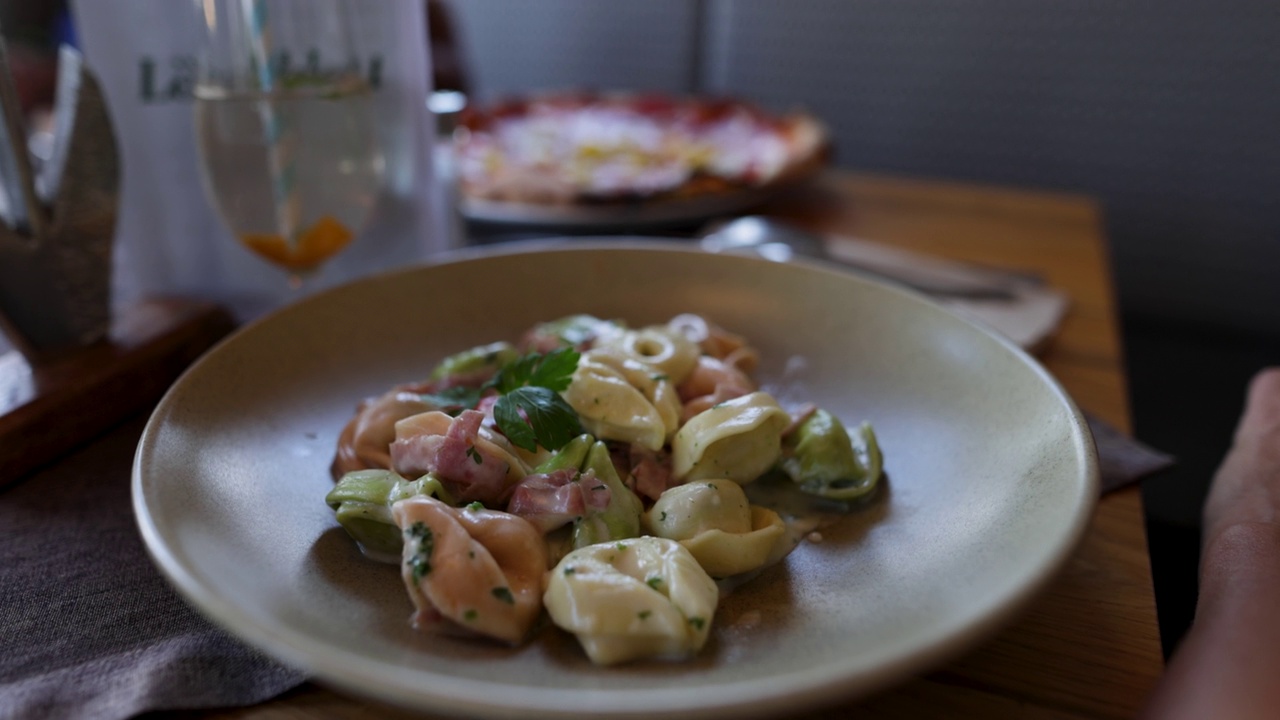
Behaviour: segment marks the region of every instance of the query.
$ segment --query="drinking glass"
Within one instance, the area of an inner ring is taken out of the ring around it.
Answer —
[[[293,288],[349,244],[367,222],[383,182],[384,160],[375,122],[369,74],[378,72],[376,65],[365,67],[352,42],[353,7],[344,0],[198,0],[197,7],[204,20],[206,43],[199,55],[195,93],[195,124],[205,189],[223,220],[242,245],[285,271]]]

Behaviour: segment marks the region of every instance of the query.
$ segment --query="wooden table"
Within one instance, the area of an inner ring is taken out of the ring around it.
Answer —
[[[1127,718],[1135,715],[1163,670],[1139,492],[1135,486],[1103,496],[1085,540],[1059,576],[1016,623],[971,652],[934,671],[875,696],[821,715],[833,715],[856,709],[860,718],[946,717],[951,718]],[[1084,409],[1126,431],[1130,427],[1123,363],[1107,249],[1097,205],[1087,198],[832,172],[818,182],[774,202],[764,211],[821,232],[852,235],[944,257],[1033,271],[1071,296],[1071,308],[1059,332],[1040,351],[1040,359]],[[21,411],[39,422],[57,413],[71,397],[120,392],[121,377],[135,377],[147,354],[184,363],[229,327],[227,318],[207,306],[155,303],[124,319],[115,341],[88,354],[80,371],[58,363],[22,380],[43,393],[45,403]],[[381,718],[400,714],[385,707],[307,685],[282,697],[255,707],[199,714],[235,718]],[[115,363],[127,372],[107,377],[96,369]],[[130,442],[134,436],[115,432],[106,442]],[[16,366],[0,363],[0,381]],[[167,362],[161,369],[173,376],[180,367]],[[141,381],[128,381],[131,394],[137,396]],[[5,471],[0,479],[21,474]]]
[[[850,707],[827,711],[824,716],[856,709],[859,717],[1037,718],[1134,717],[1163,669],[1139,491],[1132,487],[1104,496],[1086,538],[1059,577],[1018,622],[972,652],[942,668]],[[1072,306],[1058,334],[1040,352],[1040,358],[1082,408],[1127,431],[1130,422],[1111,271],[1098,206],[1088,198],[832,172],[813,185],[776,201],[764,211],[816,230],[848,234],[942,256],[1037,272],[1070,295]],[[217,714],[237,718],[383,718],[394,712],[311,685],[260,706]]]

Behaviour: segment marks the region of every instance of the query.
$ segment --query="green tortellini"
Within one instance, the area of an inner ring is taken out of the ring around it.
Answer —
[[[325,501],[334,511],[338,522],[367,555],[380,560],[397,561],[403,545],[402,533],[392,518],[391,507],[396,501],[420,495],[430,495],[451,504],[454,500],[437,479],[429,474],[411,482],[391,470],[369,469],[346,473],[326,496]]]
[[[872,427],[866,422],[859,427],[856,443],[839,419],[827,411],[819,409],[807,418],[785,441],[784,458],[781,463],[782,470],[806,492],[838,500],[853,500],[865,495],[873,490],[882,473],[882,456]]]
[[[491,344],[476,347],[456,354],[444,359],[432,371],[429,379],[436,380],[456,375],[478,374],[482,372],[495,372],[519,357],[518,351],[507,342],[496,342]]]
[[[633,442],[655,451],[660,450],[679,423],[680,401],[674,386],[668,377],[653,367],[630,357],[616,349],[602,348],[583,353],[569,387],[561,394],[579,416],[584,429],[599,439]]]
[[[547,341],[567,346],[579,346],[604,341],[616,336],[624,330],[624,325],[614,320],[603,320],[587,314],[575,314],[539,324],[534,327],[528,337],[536,344]]]
[[[563,469],[581,469],[595,441],[593,437],[588,434],[582,434],[573,439],[534,468],[533,473],[549,473]]]
[[[781,456],[781,434],[790,423],[790,417],[768,393],[754,392],[719,404],[694,416],[677,432],[672,442],[673,471],[676,477],[685,482],[709,478],[729,479],[739,483],[751,482],[770,469]]]
[[[766,508],[750,505],[742,487],[736,482],[721,479],[694,482],[671,488],[664,492],[648,513],[648,524],[654,535],[678,541],[691,552],[700,565],[713,577],[728,577],[760,568],[772,558],[785,531],[784,523],[777,513]]]
[[[596,664],[609,665],[647,657],[681,660],[694,654],[705,645],[719,598],[718,587],[688,551],[674,540],[646,536],[629,540],[597,544],[575,550],[563,558],[549,574],[543,602],[554,624],[575,635],[589,658]]]
[[[573,539],[574,547],[579,548],[600,542],[636,537],[640,534],[641,517],[643,509],[641,501],[622,481],[617,474],[606,445],[597,441],[590,447],[582,468],[584,472],[589,470],[610,490],[609,504],[601,511],[590,511],[574,524]]]

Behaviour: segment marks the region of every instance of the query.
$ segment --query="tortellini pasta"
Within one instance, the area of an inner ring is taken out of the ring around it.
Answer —
[[[497,342],[486,345],[478,346],[445,358],[433,370],[430,376],[430,380],[440,380],[451,377],[466,376],[488,377],[507,364],[519,357],[519,353],[508,342]]]
[[[677,659],[693,656],[706,645],[722,588],[736,587],[791,552],[819,520],[801,516],[867,498],[883,475],[881,452],[869,424],[848,433],[838,418],[812,405],[782,407],[753,377],[759,356],[747,340],[697,315],[680,315],[663,325],[639,327],[579,314],[535,325],[513,343],[498,341],[448,356],[422,381],[403,384],[364,402],[342,432],[332,468],[337,483],[325,498],[337,521],[368,556],[399,564],[413,606],[412,625],[429,632],[476,634],[515,645],[526,641],[546,611],[554,625],[574,635],[593,664],[608,665],[646,658]],[[767,507],[750,504],[746,489],[757,502],[787,509],[787,521]],[[799,497],[797,490],[823,497],[821,503]],[[766,475],[774,475],[751,488],[742,487]]]
[[[614,349],[602,348],[583,353],[569,386],[563,393],[564,398],[578,415],[584,429],[599,439],[633,442],[655,451],[662,448],[679,423],[680,402],[674,386],[669,378],[655,368]]]
[[[676,434],[672,441],[673,472],[677,478],[685,482],[711,478],[729,479],[739,483],[751,482],[770,469],[781,455],[781,434],[790,423],[790,417],[769,394],[757,391],[719,404],[691,418]]]
[[[626,328],[617,321],[600,319],[588,314],[576,314],[537,324],[527,332],[520,342],[523,349],[544,352],[563,346],[585,347],[605,341],[619,334]]]
[[[400,420],[395,425],[395,440],[390,447],[394,470],[411,478],[428,472],[436,473],[443,484],[463,502],[477,500],[489,502],[505,496],[511,488],[531,472],[531,468],[514,452],[514,448],[506,437],[482,424],[483,413],[467,409],[454,418],[441,411],[431,411]]]
[[[446,619],[467,630],[514,644],[523,640],[541,613],[543,580],[547,565],[547,553],[540,531],[524,519],[502,512],[473,507],[455,508],[428,496],[417,496],[393,504],[392,515],[404,534],[402,577],[416,610],[413,625],[420,627]]]
[[[643,508],[640,499],[624,485],[617,473],[604,442],[595,442],[587,453],[583,471],[590,472],[609,489],[609,502],[602,511],[593,511],[589,508],[575,524],[573,541],[575,547],[582,547],[608,540],[635,537],[639,535]]]
[[[609,665],[647,657],[677,659],[691,656],[705,645],[719,598],[719,589],[686,548],[672,540],[654,537],[644,537],[618,542],[601,543],[576,550],[564,557],[550,573],[544,603],[555,625],[575,635],[589,658],[596,664]]]
[[[392,517],[391,506],[400,500],[417,495],[430,495],[453,505],[455,500],[434,475],[428,474],[412,482],[389,470],[369,469],[348,472],[325,497],[325,501],[335,512],[335,518],[366,555],[374,559],[398,563],[403,544],[401,534]]]
[[[668,321],[667,327],[697,344],[705,355],[718,359],[726,360],[748,373],[753,372],[758,360],[757,353],[742,336],[729,332],[699,315],[691,314],[680,314]]]
[[[361,403],[356,413],[348,422],[341,432],[331,472],[336,480],[349,472],[365,469],[390,469],[392,465],[389,446],[395,439],[395,423],[402,419],[438,408],[423,400],[420,394],[400,389],[394,389],[375,398],[371,398]]]
[[[675,385],[682,383],[694,369],[700,356],[699,346],[679,332],[664,326],[651,326],[637,330],[629,330],[598,344],[597,347],[615,349],[633,359],[655,368]]]
[[[728,577],[760,568],[771,559],[786,529],[782,520],[773,510],[750,505],[741,485],[729,480],[708,480],[678,486],[665,491],[648,513],[649,528],[657,536],[679,541],[712,577]]]
[[[817,409],[788,437],[784,447],[785,455],[780,467],[806,492],[838,500],[855,500],[868,494],[876,488],[881,472],[882,457],[876,437],[870,425],[865,423],[859,427],[856,439],[850,435],[839,419],[825,410]]]

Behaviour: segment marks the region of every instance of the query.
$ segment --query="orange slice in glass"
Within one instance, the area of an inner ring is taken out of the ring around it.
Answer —
[[[307,271],[313,269],[343,249],[353,239],[353,233],[334,217],[325,214],[312,226],[300,234],[296,245],[291,245],[279,234],[247,233],[240,236],[242,243],[265,259],[291,271]]]

